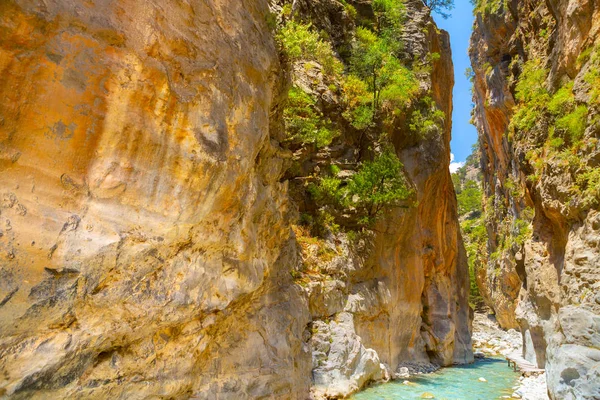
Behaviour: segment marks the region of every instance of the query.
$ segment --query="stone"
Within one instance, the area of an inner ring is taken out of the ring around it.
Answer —
[[[366,383],[372,381],[381,381],[389,379],[389,373],[374,350],[365,348],[360,337],[356,335],[354,326],[353,315],[349,313],[340,313],[335,320],[327,324],[321,322],[317,324],[316,332],[312,336],[309,344],[313,350],[313,373],[314,384],[313,391],[317,397],[346,397],[359,389]]]
[[[406,367],[403,367],[399,368],[395,375],[395,378],[398,379],[406,378],[410,377],[410,372],[408,368]]]

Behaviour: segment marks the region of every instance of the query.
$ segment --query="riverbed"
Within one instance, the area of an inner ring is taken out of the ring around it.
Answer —
[[[474,364],[441,369],[434,373],[414,376],[404,381],[396,381],[371,387],[355,395],[350,399],[357,400],[414,400],[428,398],[442,400],[488,400],[510,398],[513,392],[513,388],[517,382],[519,374],[510,369],[504,359],[498,358],[488,358],[481,360],[477,360]]]

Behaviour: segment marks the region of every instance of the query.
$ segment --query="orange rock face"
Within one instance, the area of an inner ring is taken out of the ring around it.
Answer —
[[[3,2],[0,6],[0,185],[2,198],[0,311],[2,344],[0,362],[2,393],[27,396],[47,390],[55,396],[80,395],[98,396],[135,390],[141,397],[166,393],[175,396],[195,390],[205,382],[190,377],[204,368],[215,368],[204,353],[221,333],[211,331],[215,313],[264,285],[287,237],[285,184],[278,181],[281,170],[280,150],[270,142],[269,115],[279,91],[279,63],[271,33],[266,24],[267,2],[169,2],[158,4],[136,1],[102,2]],[[287,391],[307,390],[306,379],[289,377]],[[98,379],[111,381],[98,389]],[[299,310],[298,323],[303,326],[304,315]],[[243,336],[234,345],[244,346]],[[242,367],[235,372],[243,380]],[[244,367],[254,372],[253,362]]]
[[[370,379],[383,379],[405,360],[446,364],[471,361],[467,268],[456,216],[456,206],[448,168],[449,159],[452,71],[448,36],[439,33],[420,1],[412,1],[411,55],[441,54],[423,85],[449,118],[435,137],[415,142],[403,131],[392,138],[418,197],[418,207],[389,211],[370,247],[344,282],[330,282],[312,292],[293,281],[291,274],[302,261],[291,227],[292,204],[283,175],[290,152],[281,148],[281,103],[289,78],[279,59],[269,21],[267,0],[229,1],[55,0],[11,0],[0,3],[0,322],[0,395],[15,398],[258,398],[307,399],[313,380],[310,343],[312,323],[334,320],[326,329],[352,329],[353,342],[340,343],[339,355],[362,340],[354,351],[372,369],[351,384],[365,385]],[[334,17],[341,7],[336,0],[326,4]],[[353,258],[349,256],[337,262],[347,269]]]

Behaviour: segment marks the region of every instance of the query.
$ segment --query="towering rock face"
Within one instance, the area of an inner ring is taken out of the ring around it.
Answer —
[[[282,82],[276,47],[265,17],[269,11],[265,1],[176,2],[114,1],[87,3],[63,1],[38,2],[21,1],[1,3],[1,131],[2,245],[0,296],[2,393],[22,397],[146,397],[238,392],[250,397],[282,393],[305,393],[310,381],[310,358],[300,337],[309,318],[300,290],[286,278],[286,267],[276,262],[288,238],[286,182],[280,182],[282,163],[275,132],[270,131],[270,112],[279,100]]]
[[[433,137],[412,140],[400,124],[391,137],[418,200],[417,206],[386,211],[372,235],[352,246],[346,234],[337,235],[339,250],[329,265],[332,270],[324,279],[297,280],[297,273],[310,261],[293,229],[301,206],[290,165],[294,156],[284,143],[281,115],[291,72],[280,62],[267,1],[168,1],[110,0],[94,2],[10,0],[0,3],[0,321],[0,397],[23,398],[257,398],[264,397],[306,399],[312,385],[316,394],[346,395],[372,380],[387,379],[404,362],[448,364],[471,361],[466,262],[456,219],[456,206],[448,170],[450,121]],[[421,87],[449,117],[451,113],[452,68],[447,34],[437,32],[427,10],[416,1],[408,2],[405,57],[418,60],[433,52],[442,55],[422,77]],[[331,28],[331,39],[347,45],[355,33],[342,4],[332,1],[300,2],[303,15],[313,6],[315,22]]]
[[[471,57],[475,72],[475,120],[480,133],[490,252],[492,256],[480,283],[503,327],[508,328],[518,325],[523,335],[525,357],[547,369],[548,388],[552,399],[590,399],[600,397],[600,378],[598,367],[600,360],[600,265],[599,162],[598,89],[600,6],[592,1],[511,1],[495,4],[483,1],[479,4],[471,47]]]

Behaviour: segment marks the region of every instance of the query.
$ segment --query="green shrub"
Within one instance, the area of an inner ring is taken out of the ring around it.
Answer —
[[[347,196],[356,208],[362,208],[366,213],[368,218],[375,218],[385,206],[396,205],[409,198],[412,192],[408,187],[403,172],[403,166],[392,147],[388,145],[384,151],[373,160],[363,163],[360,167],[357,173],[352,176],[347,187]]]
[[[594,168],[585,172],[578,176],[577,182],[580,187],[582,198],[585,205],[590,207],[599,205],[600,199],[600,168]]]
[[[560,161],[564,167],[569,167],[585,172],[586,168],[582,163],[580,152],[587,125],[589,111],[587,105],[578,103],[573,92],[573,82],[568,82],[561,86],[554,94],[550,94],[544,85],[549,71],[542,68],[541,61],[534,59],[525,64],[516,86],[516,98],[518,102],[510,126],[511,132],[519,134],[514,136],[518,140],[529,138],[546,134],[544,146],[527,152],[526,159],[533,168],[533,173],[528,179],[534,182],[538,181],[542,174],[546,161],[550,158]]]
[[[526,240],[529,240],[531,237],[532,231],[530,223],[524,220],[520,219],[516,219],[514,223],[514,239],[515,243],[519,246],[523,246]]]
[[[331,45],[327,42],[321,39],[319,33],[312,31],[310,24],[304,24],[293,21],[289,21],[286,25],[282,27],[276,36],[284,51],[291,62],[300,61],[314,61],[318,63],[322,66],[325,73],[332,76],[339,76],[343,71],[343,65],[335,56]]]
[[[337,204],[341,203],[343,195],[343,192],[339,189],[342,182],[340,179],[333,177],[321,177],[316,184],[310,184],[308,190],[315,201],[320,203]]]
[[[338,178],[328,176],[319,178],[317,183],[311,184],[308,189],[312,197],[319,206],[331,205],[340,211],[354,209],[358,213],[360,224],[369,225],[379,216],[384,207],[398,205],[409,198],[413,192],[408,188],[403,171],[403,166],[391,146],[387,146],[382,153],[377,156],[373,160],[362,163],[356,173],[345,182]]]
[[[392,42],[394,46],[398,46],[394,50],[398,51],[401,44],[402,43],[398,40],[401,33],[402,26],[406,17],[406,9],[402,0],[373,0],[372,5],[376,20],[376,29],[378,35],[388,41]]]
[[[284,17],[290,17],[292,13],[292,5],[291,3],[287,3],[289,4],[285,4],[282,8],[282,10],[281,12]]]
[[[316,108],[316,100],[308,94],[298,87],[294,86],[289,91],[286,105],[284,111],[284,120],[287,136],[292,140],[302,143],[309,144],[313,144],[320,148],[329,145],[333,139],[339,134]]]
[[[581,105],[576,107],[573,111],[557,119],[555,124],[556,128],[561,130],[567,134],[572,144],[575,143],[582,139],[587,125],[587,121],[588,109],[586,105]]]
[[[542,99],[547,99],[548,94],[544,84],[548,74],[547,70],[543,67],[540,59],[532,59],[525,64],[518,82],[516,86],[516,98],[519,102],[526,103],[533,102],[537,104]]]
[[[403,66],[398,62],[390,62],[385,66],[393,71],[384,71],[384,74],[389,72],[389,78],[386,78],[385,84],[381,89],[380,96],[380,100],[384,109],[396,115],[406,110],[412,99],[418,94],[419,84],[414,74],[407,68]]]
[[[554,115],[558,115],[566,113],[570,111],[574,107],[575,101],[574,95],[572,91],[573,89],[573,83],[569,82],[558,90],[552,97],[548,105],[548,110]]]
[[[540,118],[543,115],[550,100],[550,96],[545,87],[545,82],[548,72],[542,66],[540,60],[534,59],[529,61],[524,65],[523,70],[516,86],[515,96],[519,103],[511,121],[511,129],[515,129],[519,131],[528,132],[534,129]]]
[[[561,149],[564,145],[564,143],[565,143],[563,139],[559,137],[553,137],[548,140],[548,144],[552,150],[557,151]]]
[[[415,110],[412,114],[409,126],[411,131],[418,135],[419,138],[424,138],[428,137],[433,133],[439,132],[441,130],[441,126],[444,122],[446,117],[444,112],[438,109],[434,101],[429,97],[425,97],[421,99],[422,109]]]
[[[357,12],[355,8],[355,7],[348,3],[347,2],[346,0],[340,0],[340,2],[344,5],[344,9],[345,11],[351,19],[355,20],[357,16]]]
[[[483,197],[481,189],[478,183],[472,180],[468,180],[465,184],[461,191],[457,196],[458,207],[458,211],[460,215],[465,215],[473,212],[482,211],[482,197]]]
[[[346,79],[343,87],[346,104],[346,109],[343,115],[356,129],[365,129],[373,125],[374,119],[373,100],[372,95],[367,84],[357,76],[353,75],[349,75]]]
[[[370,99],[363,95],[361,105],[371,104],[374,115],[382,106],[395,114],[404,109],[413,97],[417,94],[419,87],[418,81],[413,73],[401,63],[399,59],[395,57],[396,45],[400,40],[390,40],[386,37],[380,37],[375,32],[363,27],[359,27],[356,32],[356,39],[350,59],[350,67],[354,80],[359,80],[363,82],[365,91],[370,92]],[[360,115],[367,115],[364,111]]]
[[[590,86],[590,91],[589,93],[591,102],[596,106],[600,105],[600,45],[593,48],[590,48],[585,52],[581,54],[583,55],[585,53],[586,58],[589,58],[590,62],[590,66],[588,71],[584,77],[584,79]]]

